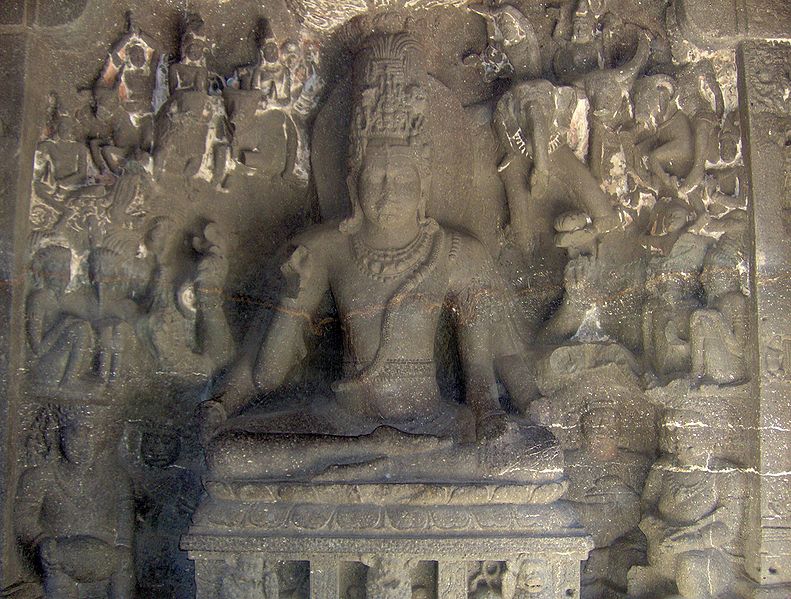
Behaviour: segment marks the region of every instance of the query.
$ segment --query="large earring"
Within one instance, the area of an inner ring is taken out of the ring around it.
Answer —
[[[430,193],[431,183],[431,177],[430,173],[427,169],[420,173],[421,181],[421,189],[420,196],[421,194],[418,210],[418,219],[420,224],[424,224],[428,222],[427,211],[427,205]]]
[[[362,213],[356,186],[358,172],[355,168],[347,177],[347,186],[352,212],[350,216],[342,221],[339,226],[339,230],[343,233],[347,234],[351,234],[357,231],[361,225]]]

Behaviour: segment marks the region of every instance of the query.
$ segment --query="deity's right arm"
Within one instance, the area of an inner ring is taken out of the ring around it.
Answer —
[[[306,353],[303,336],[330,285],[325,258],[334,253],[321,242],[321,236],[309,233],[294,240],[292,244],[295,248],[281,268],[284,283],[280,301],[276,309],[254,367],[253,378],[255,385],[260,392],[269,393],[281,387],[294,367],[303,359]]]
[[[36,547],[47,534],[41,522],[41,513],[48,483],[40,466],[23,473],[18,483],[14,507],[14,522],[16,534],[21,542],[31,547]]]

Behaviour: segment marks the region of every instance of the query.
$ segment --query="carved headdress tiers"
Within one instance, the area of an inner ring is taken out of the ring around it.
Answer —
[[[415,80],[413,56],[421,47],[407,32],[392,34],[379,34],[371,37],[361,52],[355,71],[355,101],[351,129],[349,164],[351,175],[357,172],[369,145],[385,145],[393,151],[405,150],[427,165],[429,147],[424,134],[424,118],[427,106],[427,97],[425,91]]]

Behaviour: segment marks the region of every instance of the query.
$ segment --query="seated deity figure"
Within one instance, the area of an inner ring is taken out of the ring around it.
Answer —
[[[191,14],[187,17],[181,40],[179,61],[170,65],[168,72],[170,97],[158,112],[154,123],[153,150],[153,164],[155,176],[159,178],[169,173],[220,184],[224,181],[227,154],[227,133],[225,108],[221,97],[215,93],[216,75],[209,72],[206,61],[209,44],[203,30],[203,21],[199,15]]]
[[[265,405],[241,413],[256,398],[236,384],[201,406],[209,470],[217,478],[297,479],[340,476],[339,470],[366,481],[371,476],[393,480],[476,480],[553,481],[562,473],[562,457],[549,431],[505,414],[498,397],[497,375],[510,390],[527,370],[518,350],[518,338],[507,311],[505,287],[483,245],[474,238],[446,228],[426,215],[429,175],[428,145],[420,103],[409,102],[420,92],[412,72],[417,43],[405,33],[372,35],[357,61],[348,179],[354,213],[347,220],[322,224],[293,238],[291,256],[282,268],[286,287],[254,366],[242,374],[251,377]],[[329,291],[335,303],[343,329],[343,378],[332,386],[333,396],[300,400],[290,396],[279,406],[275,397],[305,354],[303,332]],[[436,334],[444,305],[455,317],[455,329],[464,380],[465,404],[441,396],[435,359]]]
[[[101,197],[106,192],[103,186],[89,184],[89,171],[90,157],[87,146],[79,139],[77,132],[78,123],[72,116],[58,113],[57,105],[53,105],[51,118],[51,135],[37,145],[34,168],[34,189],[38,197],[56,207],[59,213],[63,211],[62,203],[68,203],[73,200],[86,197],[90,198]]]
[[[199,16],[193,14],[188,17],[181,40],[180,61],[170,66],[169,73],[169,85],[171,95],[186,91],[194,91],[206,93],[208,88],[208,70],[206,66],[206,54],[208,50],[208,43],[202,33],[203,27],[203,21]]]
[[[686,177],[693,167],[694,159],[694,134],[687,116],[677,107],[677,82],[668,75],[659,74],[644,77],[638,80],[634,87],[635,124],[630,132],[637,152],[637,158],[632,161],[639,176],[647,183],[672,196],[676,194],[679,186],[679,179]]]
[[[60,447],[48,461],[25,472],[20,479],[17,490],[15,506],[16,533],[21,542],[34,551],[40,561],[46,599],[78,599],[82,596],[80,585],[105,585],[105,596],[111,599],[132,599],[134,591],[134,577],[132,553],[133,510],[130,484],[119,467],[105,456],[110,455],[101,438],[107,422],[106,408],[74,407],[62,410],[59,418]]]
[[[652,467],[642,493],[642,519],[639,525],[648,542],[648,566],[633,567],[629,573],[629,597],[659,597],[665,599],[714,599],[727,596],[733,591],[735,566],[739,553],[740,524],[746,487],[744,476],[734,464],[712,456],[705,446],[706,423],[703,415],[686,409],[671,409],[664,414],[660,434],[660,449],[664,454]]]
[[[115,89],[98,87],[94,92],[96,100],[96,109],[94,138],[90,140],[89,145],[93,162],[103,171],[109,171],[117,175],[122,174],[126,160],[135,159],[143,163],[147,161],[153,140],[153,120],[150,114],[144,118],[135,118],[124,107]]]
[[[239,81],[239,88],[246,91],[259,90],[267,101],[275,94],[275,81],[281,77],[283,69],[280,60],[280,47],[267,25],[260,35],[257,63],[238,68],[236,75]]]

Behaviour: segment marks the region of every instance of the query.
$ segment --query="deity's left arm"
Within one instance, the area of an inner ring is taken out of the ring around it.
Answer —
[[[639,527],[643,532],[650,543],[660,537],[667,528],[661,516],[658,512],[658,504],[659,500],[665,480],[664,480],[666,468],[668,464],[668,460],[660,458],[652,467],[646,480],[641,497],[641,511],[643,515]]]
[[[122,476],[117,483],[118,489],[117,519],[116,526],[116,546],[131,547],[134,533],[134,500],[131,485],[129,480]]]
[[[34,468],[23,473],[18,484],[14,506],[14,523],[17,536],[24,543],[35,548],[46,535],[45,529],[41,522],[41,514],[47,487],[49,482],[40,468]]]
[[[202,353],[206,355],[215,369],[227,362],[234,350],[233,340],[223,306],[225,299],[224,288],[229,264],[224,234],[215,223],[208,223],[204,229],[205,242],[204,253],[198,264],[195,291],[197,307],[197,328],[198,344]]]
[[[497,302],[494,267],[486,250],[480,242],[466,237],[460,245],[459,253],[454,263],[463,267],[453,273],[451,282],[453,311],[455,315],[460,354],[465,378],[466,401],[475,414],[479,424],[492,416],[503,414],[497,389],[494,361],[496,349],[492,333]]]

